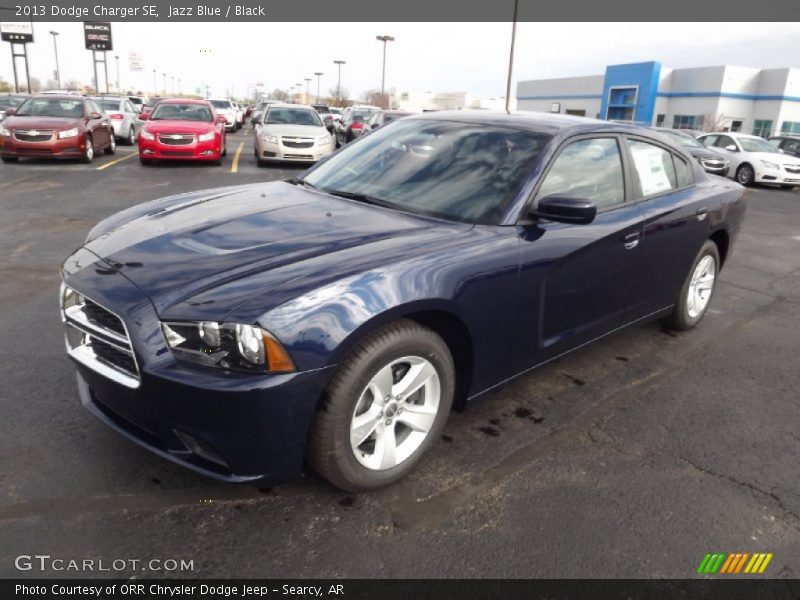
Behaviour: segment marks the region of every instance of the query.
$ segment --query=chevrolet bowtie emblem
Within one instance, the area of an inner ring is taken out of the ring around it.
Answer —
[[[28,133],[28,135],[32,136],[36,136],[40,134],[39,133],[37,130],[30,130]]]
[[[178,134],[173,134],[172,136],[171,134],[171,139],[176,139],[174,140],[182,139],[182,136]]]

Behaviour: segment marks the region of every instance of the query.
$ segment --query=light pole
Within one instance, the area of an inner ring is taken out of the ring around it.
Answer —
[[[376,36],[376,40],[383,42],[383,62],[382,73],[381,96],[384,96],[385,82],[386,56],[386,48],[387,42],[394,41],[395,39],[394,37],[386,35],[381,36]]]
[[[153,92],[155,96],[157,93],[157,88],[156,73],[156,69],[153,69],[152,72],[153,72],[153,76],[154,86],[153,88],[154,92]]]
[[[48,32],[53,36],[54,47],[55,59],[56,67],[55,72],[57,83],[58,88],[61,89],[60,71],[58,57],[57,43],[56,39],[60,32],[53,31]]]
[[[294,86],[290,86],[290,92],[289,103],[294,103]]]
[[[346,63],[346,61],[340,60],[336,60],[332,62],[338,66],[338,73],[336,93],[337,93],[337,98],[340,106],[342,105],[341,92],[341,66]]]
[[[171,76],[171,86],[172,94],[176,93],[175,92],[175,75]]]
[[[302,84],[303,83],[298,83],[294,85],[298,96],[301,94]]]
[[[116,63],[116,86],[118,94],[121,91],[120,84],[119,58],[119,57],[120,56],[116,55],[114,56]]]
[[[317,84],[318,82],[317,89],[317,102],[319,105],[320,101],[320,77],[325,74],[321,72],[315,72],[314,75],[317,76]]]
[[[509,110],[509,106],[511,91],[512,72],[515,44],[515,37],[517,20],[518,4],[518,0],[515,0],[514,7],[511,42],[509,60],[505,105],[505,109],[508,114]]]
[[[165,97],[167,94],[167,76],[165,72],[162,73],[163,79],[163,91]]]
[[[182,96],[181,78],[178,78],[178,95],[181,96]]]
[[[309,89],[310,82],[312,81],[312,78],[305,78],[306,84],[306,90],[305,103],[308,104],[310,103],[309,98],[310,94]]]

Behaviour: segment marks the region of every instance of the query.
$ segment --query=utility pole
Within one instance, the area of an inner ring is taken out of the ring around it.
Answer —
[[[121,92],[120,81],[119,61],[119,57],[120,56],[116,55],[114,56],[116,63],[116,84],[117,92],[119,93]]]
[[[320,77],[325,74],[321,72],[315,72],[314,75],[317,76],[317,102],[319,105],[320,101]]]
[[[341,68],[343,64],[346,64],[346,61],[340,60],[334,60],[334,64],[338,65],[338,75],[336,92],[338,102],[341,107],[343,103],[341,96]]]
[[[58,58],[58,54],[57,43],[56,39],[60,32],[54,31],[49,32],[53,37],[54,49],[56,69],[55,70],[55,74],[58,88],[61,89],[61,81],[59,63]]]
[[[517,23],[518,4],[518,0],[515,0],[514,7],[511,42],[509,60],[505,108],[506,112],[509,112],[512,76],[515,42],[516,27]]]
[[[306,93],[305,102],[306,104],[310,104],[309,95],[310,97],[309,86],[309,85],[312,80],[311,78],[305,78],[306,84]]]
[[[153,82],[154,80],[153,93],[155,95],[157,95],[157,84],[156,75],[157,71],[158,70],[154,69],[152,70],[153,74]]]
[[[376,36],[376,40],[383,42],[383,60],[382,75],[381,92],[381,96],[384,96],[385,84],[386,57],[386,48],[387,42],[394,41],[395,39],[394,37],[386,35],[381,36]]]

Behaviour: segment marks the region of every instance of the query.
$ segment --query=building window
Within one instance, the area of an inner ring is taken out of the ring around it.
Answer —
[[[753,135],[759,136],[765,138],[769,137],[772,131],[772,120],[760,120],[758,119],[754,121]]]
[[[663,127],[665,120],[666,115],[664,114],[658,114],[657,116],[656,123],[656,127]]]
[[[800,122],[792,122],[786,121],[782,123],[781,133],[786,134],[800,134]]]
[[[621,121],[634,121],[635,110],[638,88],[634,87],[616,87],[609,90],[607,111],[606,115],[608,120]]]
[[[673,129],[701,129],[701,125],[703,121],[703,117],[694,115],[675,115],[673,122]]]

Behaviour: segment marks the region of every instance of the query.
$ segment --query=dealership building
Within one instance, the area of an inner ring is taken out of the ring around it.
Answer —
[[[629,121],[649,125],[686,129],[739,131],[764,136],[783,133],[800,134],[800,69],[792,68],[764,69],[728,65],[680,69],[665,68],[658,61],[607,66],[604,75],[523,81],[517,84],[517,110],[541,111],[586,116],[609,120]]]

